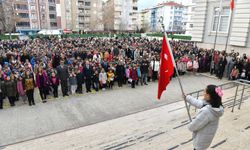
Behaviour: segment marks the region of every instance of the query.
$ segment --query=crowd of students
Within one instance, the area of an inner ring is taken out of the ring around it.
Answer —
[[[96,91],[109,89],[112,90],[116,82],[120,88],[125,84],[130,84],[133,89],[138,85],[147,85],[149,81],[155,81],[157,80],[160,63],[161,40],[154,39],[150,40],[146,38],[91,38],[61,39],[52,38],[48,39],[20,40],[4,41],[0,41],[0,109],[3,109],[3,99],[7,98],[11,106],[15,106],[16,100],[22,100],[25,104],[27,100],[29,105],[35,105],[34,94],[34,89],[38,88],[42,102],[46,102],[48,95],[53,95],[55,98],[59,96],[57,87],[61,86],[62,96],[66,96],[77,93],[82,95],[83,91],[83,85],[85,85],[86,92]],[[179,72],[184,75],[187,71],[198,72],[209,72],[211,63],[212,65],[211,73],[215,73],[221,79],[225,69],[228,78],[235,79],[241,76],[244,71],[246,79],[248,77],[249,62],[245,55],[241,58],[238,53],[233,53],[228,55],[224,52],[215,52],[213,57],[211,50],[198,48],[193,42],[170,41]]]

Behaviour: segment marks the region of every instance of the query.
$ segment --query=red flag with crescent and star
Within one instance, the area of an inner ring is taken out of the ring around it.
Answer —
[[[160,66],[159,78],[158,83],[158,94],[157,98],[160,100],[162,93],[162,92],[166,90],[166,86],[169,84],[171,77],[174,73],[174,67],[172,58],[170,52],[170,50],[167,44],[165,36],[164,37],[162,43],[162,50],[160,56],[161,61]]]
[[[233,12],[234,8],[234,0],[230,0],[230,8]]]

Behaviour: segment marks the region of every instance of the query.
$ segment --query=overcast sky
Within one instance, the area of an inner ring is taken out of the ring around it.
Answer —
[[[152,7],[158,4],[159,3],[161,3],[168,0],[139,0],[138,3],[139,10],[142,10],[143,9]],[[182,2],[184,4],[188,2],[189,1],[191,0],[171,0],[179,3]]]

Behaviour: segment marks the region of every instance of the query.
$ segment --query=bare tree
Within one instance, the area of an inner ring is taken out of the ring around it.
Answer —
[[[102,22],[104,25],[104,30],[110,32],[112,30],[114,30],[114,23],[115,25],[114,21],[115,13],[114,9],[114,5],[112,4],[105,4],[103,12],[104,12]]]
[[[2,24],[2,27],[4,32],[8,32],[10,36],[11,39],[11,33],[15,28],[16,23],[18,20],[18,18],[15,13],[14,10],[13,0],[7,0],[9,1],[5,0],[7,1],[2,1],[2,3],[0,9],[0,24]]]

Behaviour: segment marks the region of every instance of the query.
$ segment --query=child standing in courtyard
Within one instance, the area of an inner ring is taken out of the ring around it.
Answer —
[[[195,150],[203,150],[207,149],[210,145],[213,139],[218,128],[219,122],[219,118],[223,115],[224,111],[224,109],[222,105],[222,99],[223,93],[220,87],[218,87],[214,85],[208,85],[204,92],[204,100],[200,100],[196,99],[189,95],[185,96],[188,103],[189,103],[200,110],[194,120],[189,124],[188,128],[192,133],[193,131],[193,145]]]

